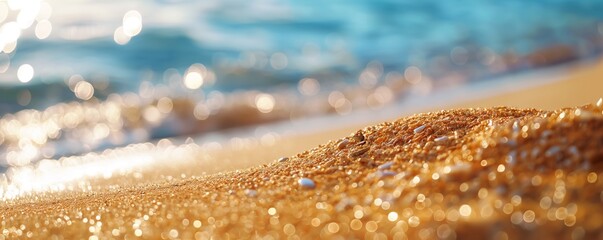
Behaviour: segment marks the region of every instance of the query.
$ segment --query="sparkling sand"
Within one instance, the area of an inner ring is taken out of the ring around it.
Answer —
[[[39,200],[29,198],[7,203],[0,210],[4,238],[65,239],[147,238],[158,239],[258,238],[273,239],[293,238],[388,239],[465,239],[470,237],[501,239],[603,238],[603,188],[601,160],[603,156],[603,103],[600,99],[596,104],[553,111],[525,110],[509,108],[463,109],[420,114],[362,129],[344,138],[324,144],[310,150],[250,169],[215,174],[173,183],[121,189],[106,192],[65,194],[55,199],[49,197]]]

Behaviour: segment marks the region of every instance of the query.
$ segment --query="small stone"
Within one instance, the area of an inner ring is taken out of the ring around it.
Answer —
[[[365,137],[362,132],[361,133],[360,131],[356,133],[353,137],[354,141],[357,142],[363,142],[365,139]]]
[[[596,106],[600,108],[603,107],[603,98],[599,98],[597,102],[596,101]]]
[[[507,156],[506,162],[511,166],[514,166],[517,162],[516,152],[515,151],[511,151]]]
[[[301,178],[298,180],[298,184],[304,189],[314,189],[316,187],[314,181],[308,178]]]
[[[289,158],[287,157],[282,157],[278,159],[278,162],[285,162],[289,160]]]
[[[393,162],[391,161],[386,163],[385,163],[379,166],[378,167],[379,170],[386,170],[390,168],[393,164]]]
[[[426,127],[427,126],[423,125],[419,127],[418,127],[413,130],[414,133],[417,134],[423,131]]]
[[[358,157],[362,155],[367,152],[370,148],[368,147],[363,147],[361,148],[356,150],[350,153],[350,157]]]
[[[518,132],[520,129],[519,123],[520,124],[518,120],[515,120],[513,123],[512,128],[514,132]]]
[[[436,143],[440,143],[444,142],[448,140],[448,137],[446,136],[442,136],[437,138],[434,139],[434,140]]]
[[[346,148],[349,143],[349,140],[345,139],[341,140],[337,145],[337,148],[340,150],[344,149],[345,148]]]
[[[378,173],[378,177],[381,178],[389,177],[391,176],[395,176],[397,173],[393,171],[385,170],[386,171],[381,171]]]
[[[560,147],[556,146],[553,146],[549,148],[545,153],[545,154],[547,157],[551,157],[551,156],[555,155],[561,151]]]

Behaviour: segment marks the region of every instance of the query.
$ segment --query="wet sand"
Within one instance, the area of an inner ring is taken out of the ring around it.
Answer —
[[[50,194],[7,202],[0,209],[3,232],[0,238],[65,239],[145,238],[150,239],[206,239],[213,235],[219,239],[236,238],[299,238],[418,239],[484,237],[496,239],[537,238],[600,238],[603,226],[601,166],[603,137],[603,108],[594,104],[602,88],[603,64],[598,64],[585,67],[578,67],[567,74],[566,79],[535,88],[501,94],[482,99],[427,110],[435,113],[416,115],[366,128],[355,126],[285,139],[270,147],[237,152],[242,156],[257,153],[256,161],[243,161],[206,176],[169,182],[121,187],[101,192]],[[592,103],[589,107],[554,111],[522,110],[511,108],[466,109],[446,111],[438,110],[465,107],[487,107],[503,105],[526,108],[556,109]],[[257,167],[236,171],[222,171],[244,168],[253,165]],[[281,161],[275,161],[279,156],[291,156]],[[310,150],[303,151],[321,143],[326,143]]]
[[[556,75],[552,77],[560,79],[555,82],[543,84],[529,88],[494,95],[470,101],[453,104],[447,107],[481,107],[504,106],[523,108],[535,108],[549,110],[557,109],[563,107],[577,106],[593,102],[603,94],[603,82],[601,76],[603,76],[603,61],[598,60],[582,65],[576,65],[568,68],[566,73],[560,76]]]

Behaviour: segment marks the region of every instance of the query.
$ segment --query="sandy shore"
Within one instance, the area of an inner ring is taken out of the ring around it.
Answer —
[[[251,169],[148,185],[115,188],[109,191],[81,193],[47,194],[6,203],[0,209],[3,232],[0,238],[65,239],[145,238],[152,239],[205,239],[212,235],[222,238],[338,238],[450,239],[474,236],[502,239],[554,237],[585,238],[602,237],[601,193],[603,189],[600,160],[602,156],[603,124],[600,105],[585,109],[552,112],[501,108],[481,110],[460,110],[413,116],[355,132],[365,126],[352,126],[282,139],[270,146],[236,151],[229,159],[240,157],[246,159],[212,171],[220,172],[265,164]],[[603,62],[575,67],[560,80],[531,88],[443,106],[425,111],[465,107],[508,106],[526,108],[554,109],[596,102],[603,88]],[[163,170],[154,170],[143,177],[150,178]],[[280,156],[292,156],[280,162],[273,162]],[[329,140],[333,140],[312,150],[304,151]],[[224,159],[217,156],[210,165]]]
[[[553,110],[565,107],[581,106],[586,104],[593,103],[603,96],[603,79],[603,59],[565,67],[560,71],[555,71],[537,77],[544,78],[552,77],[556,79],[552,81],[546,79],[539,83],[517,90],[498,91],[489,87],[489,92],[485,95],[480,93],[481,88],[463,90],[461,94],[470,95],[474,94],[479,96],[474,98],[448,99],[441,101],[435,106],[427,106],[408,114],[398,115],[394,118],[382,120],[392,121],[400,117],[416,113],[459,108],[481,108],[505,106],[519,108],[531,108],[547,110]],[[296,134],[294,144],[285,139],[282,142],[284,149],[275,155],[270,155],[270,159],[274,159],[284,155],[292,155],[328,141],[346,136],[355,131],[369,125],[376,125],[383,121],[375,121],[338,128],[336,127],[316,133],[306,134]]]
[[[529,88],[494,95],[470,101],[453,104],[447,107],[482,107],[505,106],[523,108],[535,108],[549,110],[557,109],[563,107],[577,106],[592,103],[603,95],[603,82],[600,77],[603,76],[603,61],[597,60],[595,62],[569,67],[565,73],[555,73],[553,77],[559,79],[551,83],[543,83]]]

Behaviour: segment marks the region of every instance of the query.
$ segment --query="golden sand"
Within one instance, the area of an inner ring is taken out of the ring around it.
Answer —
[[[301,239],[465,239],[470,237],[500,239],[530,238],[535,239],[594,239],[603,237],[603,181],[597,180],[603,177],[603,104],[600,100],[594,105],[550,111],[503,108],[449,110],[416,115],[362,129],[346,137],[298,154],[250,169],[209,175],[205,177],[143,187],[131,187],[105,192],[64,194],[40,199],[28,198],[6,203],[0,210],[3,231],[0,238],[61,239],[133,239],[139,237],[147,239],[226,239],[230,238]]]

